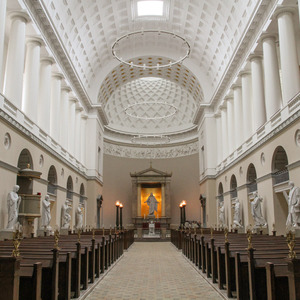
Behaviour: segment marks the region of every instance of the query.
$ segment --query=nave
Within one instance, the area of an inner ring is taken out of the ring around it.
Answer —
[[[138,299],[140,300],[145,299],[204,299],[224,299],[194,268],[183,255],[181,251],[178,251],[170,242],[135,242],[124,255],[123,257],[115,266],[99,283],[87,298],[87,300],[110,299],[126,299],[131,300]]]

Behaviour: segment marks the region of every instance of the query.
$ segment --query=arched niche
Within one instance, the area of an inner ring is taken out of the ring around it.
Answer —
[[[237,198],[237,183],[236,176],[234,175],[232,175],[230,181],[230,194],[232,199]]]
[[[257,175],[255,167],[252,163],[248,166],[247,172],[247,176],[246,180],[247,180],[248,193],[254,193],[252,192],[257,191],[257,184],[256,179],[257,181]]]
[[[20,169],[19,174],[25,169],[33,169],[33,162],[32,157],[28,149],[23,149],[19,155],[17,167]],[[17,184],[20,188],[18,193],[21,194],[32,194],[33,192],[33,181],[31,180],[27,180],[27,178],[22,176],[18,176],[17,177]]]
[[[20,170],[28,168],[33,169],[33,162],[32,157],[28,149],[24,148],[21,152],[18,159],[18,163],[17,165]]]
[[[85,197],[85,190],[84,185],[85,184],[81,183],[80,188],[80,203],[84,203]]]
[[[274,185],[277,184],[288,181],[289,179],[289,172],[287,167],[288,165],[288,158],[286,152],[282,146],[278,146],[275,150],[273,155],[272,162],[272,173],[273,181]]]
[[[67,199],[72,200],[73,198],[73,181],[71,176],[69,176],[67,182]]]
[[[56,168],[52,165],[49,169],[48,174],[47,181],[48,179],[47,193],[54,194],[52,195],[56,195],[57,185],[57,175]]]

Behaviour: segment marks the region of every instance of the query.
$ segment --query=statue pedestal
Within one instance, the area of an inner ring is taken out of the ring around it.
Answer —
[[[60,235],[68,235],[69,233],[69,229],[67,228],[61,228],[60,231]]]
[[[254,226],[252,231],[258,234],[268,234],[268,226],[266,225],[262,226],[256,225]]]
[[[0,232],[0,240],[6,240],[4,239],[12,240],[13,238],[13,230],[11,229],[2,229]]]
[[[48,236],[52,235],[52,230],[50,229],[45,229],[47,230],[43,229],[38,229],[37,232],[37,236],[40,237],[44,236]]]

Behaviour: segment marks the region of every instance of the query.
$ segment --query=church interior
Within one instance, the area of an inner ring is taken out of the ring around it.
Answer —
[[[16,271],[15,261],[21,262],[21,279],[12,276],[8,299],[28,299],[25,283],[31,272],[40,272],[40,299],[65,299],[91,297],[81,293],[94,283],[119,261],[132,261],[124,255],[143,245],[162,245],[162,251],[180,251],[187,262],[201,273],[221,298],[258,299],[300,299],[300,264],[295,255],[300,247],[300,3],[295,0],[0,0],[0,176],[0,286],[5,286],[6,273],[1,271],[2,258],[13,251],[10,270]],[[55,276],[41,265],[33,265],[33,259],[22,262],[22,247],[34,250],[39,241],[49,243],[56,242],[51,259],[54,267],[54,255],[61,257],[56,272],[71,272],[67,289],[57,282],[51,293],[44,287],[43,280]],[[72,251],[92,252],[82,256],[77,278],[73,279],[73,267],[79,264],[58,244],[68,245],[68,237],[72,240]],[[269,298],[279,285],[290,292],[286,298]],[[242,248],[240,255],[229,254],[229,244]],[[149,299],[178,299],[167,295],[160,297],[149,291]],[[276,263],[285,263],[282,275],[277,275]],[[95,259],[94,268],[88,269],[82,262]],[[248,279],[246,288],[240,279],[239,268]],[[270,252],[269,266],[259,252]],[[257,287],[260,280],[264,281],[267,289]],[[108,299],[123,299],[120,294],[115,295]],[[145,299],[138,295],[124,299]],[[182,294],[181,299],[197,297]],[[267,247],[274,243],[274,253]]]

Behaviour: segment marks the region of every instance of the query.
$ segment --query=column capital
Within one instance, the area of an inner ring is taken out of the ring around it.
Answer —
[[[274,17],[278,19],[279,18],[284,14],[288,14],[293,15],[296,11],[297,10],[296,7],[290,6],[279,6],[279,8],[275,11],[274,16]]]
[[[52,57],[48,56],[43,56],[45,57],[41,57],[40,62],[43,63],[51,64],[51,65],[55,63],[55,61]]]
[[[272,33],[265,33],[261,35],[259,39],[259,42],[263,42],[262,43],[267,40],[273,40],[275,42],[279,41],[278,40],[278,34],[274,33],[270,34]]]
[[[22,10],[18,11],[11,11],[8,15],[10,18],[12,22],[15,19],[19,19],[21,20],[25,23],[27,23],[31,21],[29,16],[26,11]]]
[[[79,101],[76,103],[76,111],[80,111],[79,112],[83,111],[83,107],[81,105]]]
[[[220,105],[219,108],[222,112],[223,109],[223,111],[227,110],[227,102],[224,100],[223,100]]]
[[[233,100],[233,96],[231,93],[225,97],[224,100],[225,101],[227,102]]]
[[[26,39],[26,43],[34,43],[41,47],[42,46],[44,45],[44,42],[42,38],[38,36],[27,36]]]
[[[70,87],[66,85],[62,85],[61,88],[62,92],[63,91],[69,92],[68,93],[72,91]]]
[[[245,71],[241,71],[239,74],[240,78],[241,77],[251,76],[251,71],[247,70],[243,70]]]
[[[215,119],[216,118],[220,118],[221,116],[220,107],[214,114]]]
[[[52,78],[54,78],[60,80],[64,79],[64,77],[62,73],[57,72],[53,72],[52,74]]]
[[[69,99],[70,102],[75,103],[79,102],[77,98],[73,96],[70,96]]]
[[[258,54],[253,54],[249,56],[248,60],[251,62],[257,60],[255,61],[259,60],[262,61],[262,55]]]
[[[83,120],[87,120],[88,118],[88,116],[84,111],[81,116],[81,117]]]
[[[231,88],[233,90],[237,89],[238,88],[242,88],[241,84],[238,84],[236,83],[232,85]]]

